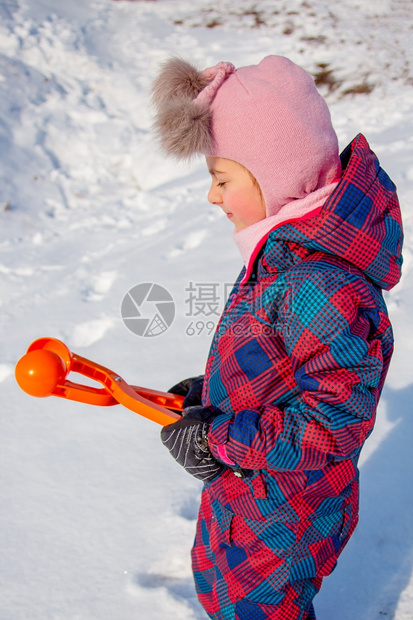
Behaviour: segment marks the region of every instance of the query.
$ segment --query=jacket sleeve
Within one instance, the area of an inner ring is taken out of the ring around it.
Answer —
[[[362,277],[337,269],[330,268],[307,273],[305,278],[297,278],[283,302],[281,312],[283,340],[300,394],[293,404],[281,409],[271,402],[264,403],[260,409],[247,409],[231,414],[220,415],[213,423],[209,437],[209,444],[214,457],[246,469],[305,470],[322,468],[328,461],[346,459],[358,451],[373,428],[377,403],[384,378],[382,344],[375,332],[371,317],[378,314],[373,297],[366,282]]]

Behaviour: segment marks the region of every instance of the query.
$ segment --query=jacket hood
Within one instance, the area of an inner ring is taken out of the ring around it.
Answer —
[[[401,254],[403,238],[401,215],[395,186],[385,171],[381,168],[377,157],[371,150],[365,137],[359,134],[343,152],[341,156],[343,175],[340,182],[317,215],[308,219],[284,225],[272,231],[268,238],[265,251],[265,261],[268,268],[285,269],[306,257],[312,252],[319,251],[344,259],[361,270],[371,280],[382,289],[390,289],[400,280],[402,260]]]

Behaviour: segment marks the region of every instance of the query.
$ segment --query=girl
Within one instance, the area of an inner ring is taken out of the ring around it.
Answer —
[[[215,620],[299,620],[315,618],[312,601],[355,528],[358,517],[358,456],[374,424],[376,409],[392,353],[394,339],[381,290],[393,287],[400,279],[402,232],[396,189],[361,134],[340,155],[328,109],[309,74],[282,56],[269,56],[256,65],[238,69],[226,62],[201,72],[178,58],[167,62],[154,83],[153,98],[157,110],[156,125],[164,150],[180,159],[204,153],[212,180],[208,201],[221,207],[235,226],[234,237],[245,264],[230,295],[212,343],[204,376],[186,380],[170,389],[186,395],[184,418],[162,429],[162,440],[176,460],[204,483],[192,561],[198,597],[209,616]]]

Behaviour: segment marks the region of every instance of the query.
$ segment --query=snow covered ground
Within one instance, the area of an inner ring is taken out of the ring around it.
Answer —
[[[239,66],[256,62],[269,53],[285,54],[312,72],[329,102],[342,148],[361,130],[398,186],[406,229],[404,277],[396,289],[386,295],[396,335],[396,350],[381,404],[376,429],[365,447],[361,468],[361,523],[333,575],[327,579],[315,603],[320,620],[413,619],[412,436],[413,369],[412,278],[413,222],[410,207],[413,197],[413,70],[410,64],[413,8],[410,0],[345,0],[333,6],[321,0],[221,0],[167,0],[127,2],[104,0],[0,0],[0,247],[1,317],[0,380],[2,399],[0,465],[0,620],[125,620],[206,619],[194,595],[189,559],[201,486],[173,463],[159,441],[158,426],[120,407],[97,408],[58,399],[32,399],[19,390],[13,377],[14,365],[32,340],[45,335],[59,338],[76,352],[117,371],[130,382],[165,390],[180,378],[202,372],[218,307],[222,308],[227,287],[242,266],[231,236],[230,224],[205,200],[209,181],[202,162],[177,166],[159,155],[150,133],[149,84],[162,59],[177,53],[204,67],[226,59]],[[142,282],[155,282],[168,289],[176,301],[176,317],[168,331],[154,338],[137,337],[124,326],[119,309],[127,290]],[[191,283],[197,294],[214,291],[214,305],[191,318]]]

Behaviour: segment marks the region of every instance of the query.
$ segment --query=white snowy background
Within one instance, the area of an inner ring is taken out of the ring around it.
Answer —
[[[175,464],[159,441],[159,426],[121,407],[99,408],[54,398],[34,399],[21,392],[14,379],[14,366],[32,340],[46,335],[61,339],[75,352],[117,371],[129,382],[164,390],[180,379],[202,372],[211,337],[201,325],[218,317],[198,315],[200,334],[191,336],[188,297],[189,283],[217,283],[217,300],[222,309],[225,288],[238,274],[242,262],[231,239],[231,224],[205,199],[209,181],[203,161],[179,166],[162,157],[153,142],[148,91],[155,71],[167,56],[179,54],[203,68],[225,59],[239,66],[255,63],[271,52],[288,56],[312,72],[328,100],[342,149],[361,130],[398,186],[406,230],[404,278],[386,297],[395,332],[396,350],[378,413],[376,429],[366,445],[361,463],[361,524],[315,602],[319,620],[413,619],[412,426],[413,381],[412,278],[413,123],[412,0],[345,0],[333,3],[316,0],[163,0],[128,2],[105,0],[0,0],[0,259],[1,305],[0,388],[0,620],[206,620],[194,594],[189,559],[201,486]],[[120,305],[128,289],[144,281],[165,285],[176,301],[176,318],[170,329],[156,338],[142,338],[130,333],[121,320]]]

